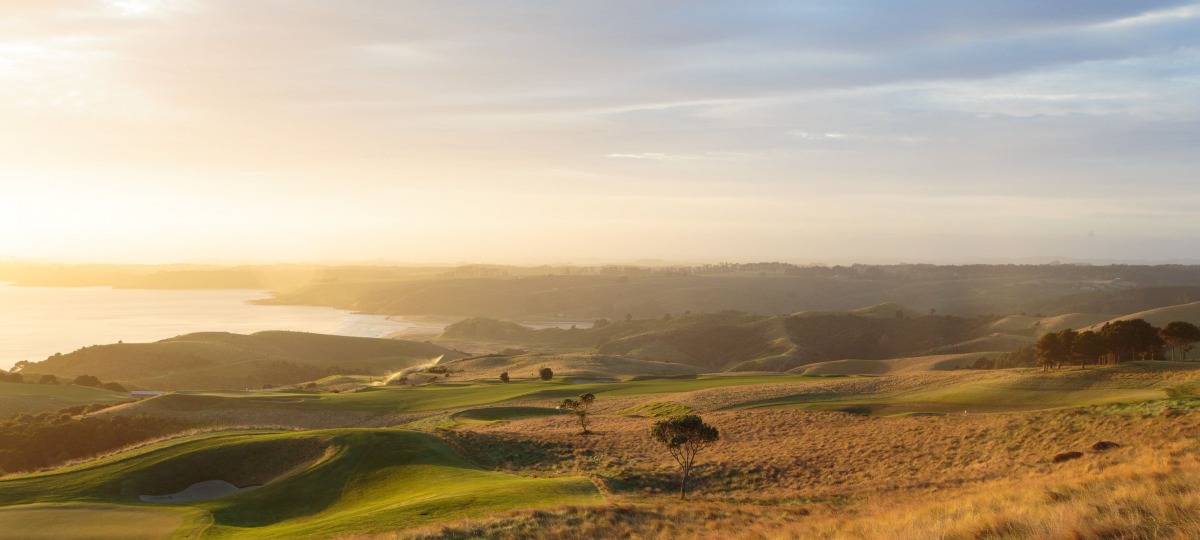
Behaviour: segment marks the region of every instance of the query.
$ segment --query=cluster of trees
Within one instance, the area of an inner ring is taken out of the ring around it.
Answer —
[[[1078,364],[1081,368],[1090,363],[1117,363],[1130,360],[1164,358],[1164,351],[1169,351],[1171,359],[1183,359],[1200,339],[1200,329],[1190,323],[1182,321],[1171,322],[1162,328],[1155,327],[1143,319],[1131,319],[1106,323],[1097,331],[1088,330],[1081,332],[1069,329],[1043,335],[1034,345],[1034,352],[1044,369],[1056,368],[1063,363]]]
[[[148,416],[121,416],[111,415],[78,417],[78,415],[104,408],[102,404],[76,405],[59,411],[30,415],[24,414],[0,420],[0,473],[33,470],[63,463],[70,460],[92,456],[179,431],[188,427],[176,421]]]

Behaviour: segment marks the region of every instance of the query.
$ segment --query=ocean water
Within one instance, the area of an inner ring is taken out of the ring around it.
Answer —
[[[268,296],[263,290],[137,290],[102,287],[22,287],[0,284],[0,368],[6,369],[19,360],[39,361],[58,352],[67,353],[88,345],[123,342],[149,342],[198,331],[219,331],[249,333],[266,330],[291,330],[363,337],[382,337],[415,325],[376,315],[364,315],[330,308],[307,306],[264,306],[247,303]]]

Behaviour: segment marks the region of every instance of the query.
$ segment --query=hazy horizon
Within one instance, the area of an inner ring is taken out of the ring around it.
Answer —
[[[0,118],[11,127],[0,135],[0,258],[102,263],[408,261],[416,264],[474,262],[525,264],[652,259],[687,262],[779,260],[804,263],[1004,261],[1191,262],[1200,245],[1200,196],[1191,186],[1199,166],[1200,3],[1167,0],[965,3],[938,0],[905,5],[852,2],[798,5],[708,2],[490,3],[253,2],[174,0],[19,0],[0,8]]]

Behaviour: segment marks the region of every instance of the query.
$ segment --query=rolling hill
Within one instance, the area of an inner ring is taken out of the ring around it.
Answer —
[[[455,359],[466,355],[433,344],[398,340],[349,337],[297,332],[270,331],[246,335],[223,333],[194,333],[151,343],[135,343],[92,346],[26,366],[24,372],[53,374],[63,379],[85,374],[92,375],[106,381],[118,381],[140,387],[163,390],[239,388],[294,384],[337,373],[381,374],[430,362],[438,358]]]
[[[393,531],[444,520],[486,515],[507,510],[602,501],[596,487],[583,477],[533,478],[482,470],[462,458],[444,442],[428,434],[399,430],[344,429],[293,433],[249,432],[208,434],[160,444],[49,473],[12,477],[0,480],[0,523],[19,523],[24,537],[79,537],[112,527],[112,522],[132,518],[142,525],[138,529],[158,537],[176,536],[212,538],[318,538]],[[165,504],[146,504],[151,499]]]
[[[926,354],[941,347],[958,346],[961,350],[947,352],[995,351],[1007,345],[1015,347],[1026,343],[1025,338],[1006,340],[987,339],[972,345],[969,340],[987,338],[986,327],[993,319],[930,315],[908,316],[897,304],[885,304],[847,313],[827,312],[804,312],[782,316],[759,316],[727,311],[717,313],[693,314],[670,318],[620,320],[586,329],[528,329],[514,323],[483,318],[473,318],[448,326],[438,340],[443,343],[478,340],[538,349],[542,352],[588,352],[600,355],[688,365],[705,372],[736,371],[783,371],[810,363],[849,358],[879,359]]]
[[[63,409],[73,405],[97,403],[116,403],[130,399],[129,394],[98,388],[65,384],[60,385],[23,384],[2,382],[0,386],[0,418],[20,414],[30,414]]]
[[[1200,326],[1200,302],[1189,303],[1152,309],[1113,318],[1084,328],[1088,330],[1097,330],[1106,323],[1115,322],[1119,320],[1144,319],[1152,325],[1158,327],[1162,327],[1173,321],[1184,321]]]

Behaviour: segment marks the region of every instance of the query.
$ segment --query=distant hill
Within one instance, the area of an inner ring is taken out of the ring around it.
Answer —
[[[66,379],[83,374],[94,375],[105,381],[119,381],[136,386],[160,390],[245,388],[266,385],[286,385],[315,379],[334,373],[380,374],[425,363],[437,358],[456,359],[466,355],[433,344],[396,340],[337,336],[299,332],[269,331],[246,335],[213,332],[189,334],[152,343],[135,343],[92,346],[29,365],[24,371],[36,373],[50,373]]]
[[[593,352],[599,355],[684,364],[709,372],[730,371],[783,371],[806,364],[845,358],[883,359],[924,354],[942,347],[953,346],[988,336],[987,327],[994,319],[947,316],[903,316],[903,309],[891,305],[863,311],[867,316],[850,313],[801,313],[779,316],[761,316],[735,312],[695,314],[669,318],[621,320],[587,329],[528,329],[514,323],[483,318],[472,318],[448,326],[439,340],[487,341],[561,352]],[[1003,350],[979,346],[971,350]],[[1020,339],[1012,347],[1026,344],[1028,340]],[[986,346],[999,347],[995,342],[988,342]]]
[[[454,372],[454,376],[469,379],[495,379],[503,372],[509,373],[512,379],[536,378],[540,368],[549,367],[557,378],[627,378],[637,376],[678,376],[695,375],[704,371],[696,367],[684,364],[591,354],[564,354],[554,355],[520,354],[511,356],[501,355],[489,355],[439,363]]]
[[[1159,308],[1133,313],[1113,318],[1109,320],[1095,324],[1085,329],[1098,330],[1106,322],[1114,322],[1120,320],[1144,319],[1153,326],[1162,327],[1173,321],[1184,321],[1200,326],[1200,301],[1190,303]]]
[[[23,384],[0,382],[0,418],[21,414],[32,414],[63,409],[73,405],[97,403],[109,404],[130,400],[129,394],[103,389],[69,384],[47,385],[27,383]]]
[[[1001,315],[1023,313],[1045,317],[1073,313],[1097,313],[1111,316],[1200,299],[1200,266],[1165,266],[985,265],[951,266],[917,265],[810,267],[763,265],[772,271],[750,272],[708,268],[660,269],[629,267],[579,275],[566,268],[547,268],[543,275],[518,274],[515,268],[484,275],[474,272],[448,272],[438,277],[422,278],[324,281],[281,293],[264,303],[319,305],[389,315],[483,316],[507,320],[543,319],[646,318],[733,309],[762,316],[802,312],[843,312],[866,306],[883,305],[875,316],[892,314],[899,308],[909,314]]]
[[[1074,313],[1091,313],[1115,316],[1158,308],[1200,301],[1200,286],[1167,286],[1135,287],[1131,283],[1129,287],[1112,290],[1100,290],[1081,293],[1026,304],[1022,310],[1026,313],[1038,313],[1048,315],[1056,315]]]

